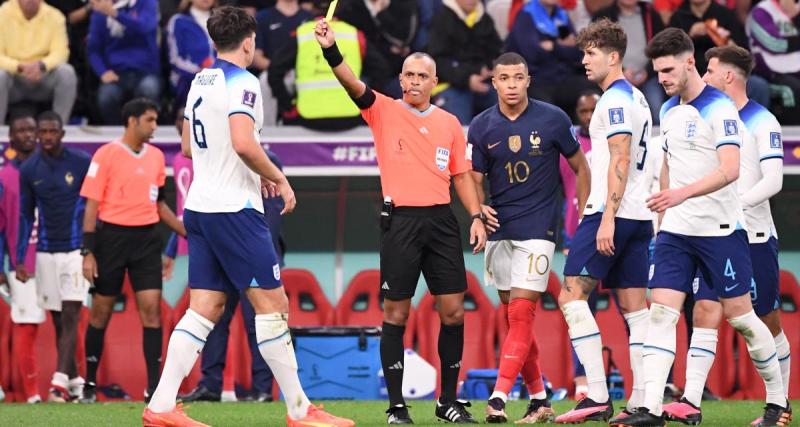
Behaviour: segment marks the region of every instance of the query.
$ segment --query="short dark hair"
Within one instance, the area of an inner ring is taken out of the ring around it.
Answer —
[[[127,127],[129,118],[137,118],[149,111],[154,111],[158,114],[159,109],[156,103],[148,98],[140,97],[131,100],[124,104],[121,112],[124,125]]]
[[[622,59],[625,55],[627,46],[627,37],[622,26],[617,22],[612,21],[606,17],[591,23],[578,34],[577,41],[578,47],[582,50],[593,48],[600,49],[606,53],[617,52]]]
[[[9,131],[13,131],[15,126],[14,126],[16,122],[25,119],[30,119],[36,122],[35,114],[30,111],[24,110],[11,114],[8,123],[9,127]]]
[[[645,53],[648,58],[652,60],[658,58],[668,56],[676,56],[685,53],[694,53],[694,46],[692,40],[686,32],[676,27],[667,28],[660,32],[653,38],[645,49]]]
[[[234,50],[240,46],[243,40],[251,36],[256,32],[257,28],[256,20],[241,8],[230,6],[223,6],[212,10],[211,15],[207,23],[207,28],[210,36],[219,52],[228,52]]]
[[[514,52],[507,52],[502,54],[493,61],[493,69],[500,65],[508,66],[513,65],[524,65],[527,74],[528,69],[527,62],[522,56]]]
[[[37,123],[40,123],[44,121],[52,121],[58,123],[59,128],[63,128],[63,120],[60,115],[52,111],[44,111],[38,115],[37,119]]]
[[[745,78],[749,77],[754,67],[754,59],[751,53],[747,50],[738,46],[724,46],[720,47],[715,47],[709,50],[704,54],[707,61],[713,58],[717,58],[719,62],[730,65],[738,69]]]

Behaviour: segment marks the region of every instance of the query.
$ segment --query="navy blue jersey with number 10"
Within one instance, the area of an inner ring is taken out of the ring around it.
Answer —
[[[561,109],[546,103],[530,99],[528,107],[517,119],[512,121],[504,115],[496,104],[475,117],[469,127],[468,142],[472,148],[472,163],[474,171],[485,174],[489,180],[491,205],[498,213],[499,229],[489,236],[489,240],[519,240],[540,239],[555,241],[558,221],[561,210],[558,194],[560,180],[559,156],[571,157],[581,148],[572,131],[570,118]]]

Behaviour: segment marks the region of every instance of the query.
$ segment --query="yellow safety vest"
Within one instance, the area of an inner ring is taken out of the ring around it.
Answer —
[[[296,69],[297,109],[300,116],[307,119],[355,117],[360,114],[358,108],[338,81],[323,56],[322,51],[315,37],[314,30],[316,21],[309,21],[299,26],[296,31],[298,47],[296,62]],[[362,57],[356,28],[342,21],[334,21],[329,23],[335,32],[337,45],[345,61],[350,67],[356,76],[360,76],[362,68]]]

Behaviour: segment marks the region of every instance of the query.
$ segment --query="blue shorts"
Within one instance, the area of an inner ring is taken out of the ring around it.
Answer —
[[[721,298],[733,298],[749,293],[752,280],[752,267],[746,232],[742,230],[737,230],[727,236],[711,237],[689,236],[662,231],[657,236],[654,258],[654,269],[649,288],[666,288],[688,293],[698,271],[708,284],[698,283],[699,288],[713,288],[716,295]]]
[[[225,292],[237,291],[247,288],[275,289],[281,286],[280,277],[280,267],[271,236],[263,214],[252,208],[233,213],[203,213],[184,210],[183,218],[187,233],[189,256],[189,287],[193,289],[204,289]]]
[[[603,213],[596,213],[584,217],[580,223],[572,240],[564,271],[564,276],[589,276],[603,281],[603,288],[627,288],[646,287],[648,282],[649,254],[649,246],[653,231],[653,226],[651,221],[634,220],[621,218],[615,218],[614,248],[614,255],[609,257],[598,253],[596,245],[596,237]]]
[[[771,237],[767,242],[754,244],[750,244],[750,255],[752,260],[754,280],[755,284],[751,289],[751,298],[755,313],[759,316],[765,316],[780,307],[779,284],[778,240],[775,237]]]

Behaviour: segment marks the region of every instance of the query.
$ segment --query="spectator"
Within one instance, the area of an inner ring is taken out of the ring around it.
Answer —
[[[532,0],[521,9],[516,18],[506,43],[506,50],[520,53],[526,60],[534,82],[529,89],[529,95],[537,99],[557,105],[565,111],[574,111],[576,99],[584,91],[596,87],[585,76],[581,64],[582,52],[577,48],[575,31],[564,9],[558,5],[558,0]]]
[[[744,47],[748,45],[748,39],[743,26],[733,11],[717,3],[713,0],[684,0],[683,4],[678,8],[671,18],[668,26],[683,29],[692,39],[695,51],[694,56],[697,69],[701,75],[705,73],[707,65],[705,57],[705,52],[713,47],[732,44]],[[748,79],[747,92],[748,97],[767,107],[770,103],[769,88],[768,82],[760,76],[753,75]]]
[[[750,39],[750,45],[756,61],[756,67],[755,72],[766,78],[774,84],[782,85],[790,87],[796,101],[800,95],[800,22],[797,18],[800,13],[800,8],[794,0],[781,0],[779,1],[763,1],[754,8],[748,20],[747,27]]]
[[[278,102],[278,109],[284,125],[299,125],[318,130],[343,130],[364,124],[358,108],[350,100],[349,96],[337,81],[332,71],[324,66],[325,60],[314,36],[315,21],[309,21],[299,26],[296,31],[296,42],[287,43],[284,49],[279,52],[270,66],[268,82]],[[343,21],[335,20],[329,23],[337,35],[339,47],[346,61],[358,76],[366,76],[380,88],[387,81],[390,74],[384,60],[355,27]],[[295,102],[284,82],[285,76],[294,69],[296,78],[295,83],[297,95]],[[324,15],[330,0],[314,0],[315,14]]]
[[[597,12],[592,20],[607,18],[620,23],[624,30],[627,37],[627,47],[623,62],[624,73],[627,80],[642,91],[645,96],[650,107],[654,125],[659,123],[660,109],[666,98],[665,93],[659,82],[650,60],[644,54],[645,47],[654,36],[665,28],[661,19],[650,2],[635,0],[617,0],[614,4]]]
[[[434,18],[442,7],[442,0],[420,0],[418,4],[419,28],[412,44],[412,51],[422,51],[428,46],[430,29]]]
[[[312,19],[314,15],[300,7],[298,0],[279,0],[274,7],[262,10],[256,14],[257,27],[256,50],[252,67],[258,71],[262,93],[263,113],[264,118],[263,125],[275,125],[277,118],[277,102],[268,83],[268,70],[271,62],[286,45],[294,40],[296,30],[299,25]]]
[[[121,108],[124,103],[134,97],[145,97],[159,103],[161,92],[159,49],[157,42],[158,21],[156,0],[90,0],[93,11],[91,18],[88,39],[88,50],[91,67],[101,82],[97,95],[97,104],[104,124],[122,125]]]
[[[496,95],[490,83],[492,61],[501,53],[502,43],[495,29],[493,20],[485,11],[483,4],[478,0],[444,0],[444,6],[434,18],[435,25],[430,28],[428,52],[436,61],[436,68],[439,84],[434,92],[438,94],[435,101],[436,105],[455,115],[463,125],[468,124],[476,113],[481,111],[496,103]]]
[[[170,19],[166,29],[167,33],[169,60],[171,66],[170,77],[170,82],[175,95],[175,102],[176,110],[184,106],[190,85],[194,75],[202,69],[213,64],[215,56],[214,46],[208,34],[206,24],[210,16],[211,9],[215,6],[216,0],[183,0],[179,7],[179,12]]]
[[[25,101],[43,102],[52,99],[52,109],[60,115],[65,122],[69,120],[77,91],[77,80],[73,67],[67,63],[69,52],[65,18],[58,10],[47,4],[42,5],[42,0],[9,0],[0,7],[0,87],[0,124],[4,124],[10,103]]]
[[[403,61],[411,51],[411,45],[415,38],[419,27],[419,9],[417,0],[342,0],[335,15],[342,17],[346,17],[346,21],[362,31],[369,44],[375,47],[380,54],[385,60],[393,75],[399,74],[402,68]],[[384,92],[395,98],[400,98],[402,94],[398,79],[391,79],[388,88],[384,88]]]
[[[47,0],[47,3],[61,11],[66,16],[69,49],[70,51],[69,62],[74,68],[78,84],[76,101],[72,111],[74,116],[88,116],[93,109],[94,101],[89,99],[89,84],[92,83],[90,70],[87,59],[86,40],[88,34],[89,20],[91,13],[91,6],[88,0]]]
[[[735,11],[738,18],[741,23],[744,23],[752,6],[752,0],[716,0],[717,3],[731,10]],[[682,0],[653,0],[653,5],[655,9],[662,17],[662,21],[666,23],[670,21],[671,17],[684,1]]]

